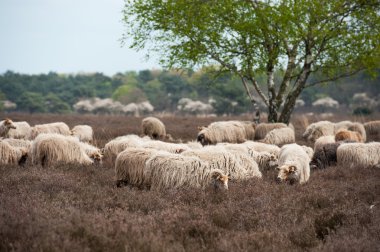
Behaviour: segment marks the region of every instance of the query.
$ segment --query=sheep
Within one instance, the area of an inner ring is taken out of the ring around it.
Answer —
[[[319,137],[329,135],[335,135],[335,124],[329,121],[319,121],[308,126],[302,136],[310,142],[315,142]]]
[[[131,135],[121,136],[116,138],[110,141],[106,144],[105,145],[103,149],[104,157],[112,161],[116,158],[117,154],[118,154],[124,150],[129,147],[137,147],[141,146],[143,142],[151,140],[147,137],[142,138],[134,134],[129,134]]]
[[[71,134],[70,130],[68,126],[68,125],[62,122],[56,122],[54,123],[42,124],[33,126],[31,129],[27,138],[28,140],[32,140],[36,138],[39,134],[44,133],[55,133],[60,134],[66,136],[70,136]]]
[[[6,139],[2,139],[1,141],[9,143],[11,146],[19,148],[23,148],[29,152],[30,152],[32,144],[32,142],[28,140],[19,139],[7,138]]]
[[[362,123],[354,122],[356,123],[352,123],[352,125],[351,125],[346,129],[352,131],[357,132],[359,133],[361,137],[363,142],[366,142],[367,137],[366,136],[366,132],[363,124]]]
[[[271,153],[265,151],[259,152],[253,150],[249,150],[249,154],[253,160],[257,163],[260,171],[265,171],[273,169],[277,167],[278,165],[278,160],[277,156]]]
[[[7,137],[8,135],[9,130],[12,129],[16,129],[16,127],[14,123],[11,119],[7,118],[4,120],[0,121],[0,137]]]
[[[372,142],[370,143],[349,143],[340,145],[337,150],[337,162],[339,166],[348,167],[358,167],[362,168],[373,167],[380,167],[380,142]]]
[[[58,134],[54,133],[44,134],[39,134],[33,142],[32,147],[32,162],[35,166],[40,164],[44,167],[59,163],[72,164],[89,165],[94,164],[94,160],[88,156],[77,138],[69,136],[65,136]]]
[[[335,136],[335,140],[336,142],[341,141],[349,140],[357,142],[364,142],[362,137],[360,133],[359,132],[347,130],[341,129],[341,130],[337,132]]]
[[[189,142],[185,143],[190,149],[201,149],[203,147],[202,144],[198,143],[200,142],[194,141],[187,141]]]
[[[132,147],[126,149],[118,154],[115,163],[115,168],[116,186],[119,187],[124,184],[130,184],[136,186],[141,186],[145,184],[148,185],[149,183],[144,182],[143,171],[144,173],[145,165],[146,161],[154,154],[158,153],[158,150],[138,147]]]
[[[28,136],[31,129],[31,126],[26,121],[22,121],[20,122],[16,122],[12,123],[14,124],[16,128],[10,128],[7,136],[8,138],[21,139],[27,139]]]
[[[367,140],[368,141],[380,141],[380,120],[376,120],[378,121],[372,121],[364,123],[364,127],[366,132]]]
[[[320,148],[326,144],[331,143],[335,143],[335,135],[329,135],[327,136],[323,136],[317,139],[314,144],[314,152],[317,152]]]
[[[354,124],[353,123],[353,122],[347,120],[345,121],[341,121],[334,124],[334,131],[335,133],[342,129],[347,129]]]
[[[147,117],[142,120],[141,128],[142,130],[142,134],[145,135],[146,135],[153,139],[165,139],[166,135],[166,131],[165,126],[162,121],[157,118],[153,117]]]
[[[294,143],[295,141],[295,133],[293,129],[289,127],[286,127],[282,128],[277,128],[272,130],[268,132],[263,140],[261,140],[262,142],[279,146],[286,144]]]
[[[241,122],[243,125],[245,129],[246,135],[246,139],[249,140],[254,140],[255,134],[256,124],[254,122],[248,121],[241,121]]]
[[[337,149],[343,142],[333,142],[331,143],[326,143],[322,145],[319,146],[316,151],[315,151],[310,163],[310,168],[313,169],[324,169],[330,166],[336,165],[337,161]]]
[[[96,163],[94,164],[98,164],[102,163],[103,155],[104,157],[102,150],[88,143],[78,141],[80,146],[82,150],[83,149],[88,156]]]
[[[185,186],[197,188],[205,188],[208,184],[213,184],[214,188],[228,190],[228,176],[224,174],[221,170],[210,168],[208,162],[201,161],[199,158],[169,153],[159,153],[154,155],[146,161],[146,165],[144,171],[144,179],[150,183],[150,189],[155,190],[184,187]]]
[[[242,122],[238,121],[219,121],[211,123],[209,126],[198,127],[199,131],[200,130],[197,136],[197,141],[201,143],[203,146],[208,145],[214,145],[221,142],[237,143],[241,143],[247,140],[247,134],[246,127]]]
[[[80,141],[89,143],[93,141],[93,135],[94,133],[92,127],[88,125],[75,125],[71,130],[71,135],[77,137]]]
[[[262,178],[261,172],[259,171],[257,163],[252,160],[248,155],[248,153],[237,152],[233,150],[227,150],[222,146],[208,146],[201,149],[195,150],[188,150],[181,153],[181,155],[187,156],[198,157],[203,161],[207,161],[210,167],[216,169],[220,169],[231,177],[231,179],[238,180],[248,179],[254,177]]]
[[[21,165],[25,162],[28,155],[28,151],[26,148],[22,147],[17,147],[11,146],[8,142],[0,140],[0,165],[14,165],[16,164]]]
[[[286,124],[282,123],[262,123],[257,125],[255,131],[255,135],[254,140],[260,140],[264,139],[267,134],[268,133],[273,130],[276,129],[289,127]]]
[[[314,152],[313,148],[303,145],[301,146],[308,155],[311,160],[312,156],[313,158]]]
[[[264,151],[273,154],[278,157],[278,156],[280,152],[280,147],[279,147],[275,145],[268,144],[259,142],[247,141],[242,144],[246,146],[251,150],[253,150],[258,152],[262,152]]]
[[[279,154],[278,168],[279,172],[277,178],[278,182],[287,181],[291,184],[298,182],[301,184],[305,183],[309,180],[310,174],[310,165],[309,167],[310,158],[303,148],[299,145],[294,143],[295,144],[291,144],[285,145],[281,148],[280,156]]]

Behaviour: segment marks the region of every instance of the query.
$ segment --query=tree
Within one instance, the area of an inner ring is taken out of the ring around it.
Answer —
[[[17,107],[22,111],[28,112],[31,113],[42,113],[47,111],[45,102],[44,98],[40,93],[32,92],[23,92],[19,98],[16,102],[17,103]]]
[[[196,0],[192,1],[184,0],[169,1],[145,0],[126,0],[124,11],[124,20],[126,27],[124,42],[132,38],[131,48],[138,49],[147,48],[149,53],[154,52],[160,55],[160,63],[166,68],[181,68],[197,67],[217,63],[220,71],[228,71],[238,75],[252,104],[256,103],[254,92],[262,99],[268,110],[268,120],[272,122],[279,121],[288,123],[297,98],[305,88],[355,74],[361,70],[379,68],[380,53],[380,2],[376,0],[296,0],[270,1],[249,0],[243,1],[228,0],[218,1]],[[316,73],[324,77],[313,82],[308,79]],[[274,78],[276,70],[282,72],[282,78],[278,81]],[[265,83],[259,83],[258,76],[265,74]]]

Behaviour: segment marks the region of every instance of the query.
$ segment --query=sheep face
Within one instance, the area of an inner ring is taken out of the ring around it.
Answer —
[[[310,142],[314,142],[320,137],[324,135],[322,131],[323,130],[317,129],[316,129],[312,132],[313,133],[309,135],[307,139]]]
[[[199,133],[197,137],[197,141],[201,143],[203,145],[201,146],[209,145],[210,143],[210,141],[205,134],[206,133]]]
[[[25,164],[28,157],[28,153],[27,149],[23,148],[21,150],[22,154],[21,157],[18,162],[18,165],[23,166]]]
[[[222,173],[216,171],[212,173],[211,179],[212,177],[212,183],[215,190],[228,190],[228,179],[229,179],[227,175],[223,175]]]
[[[92,153],[89,157],[93,160],[95,164],[101,164],[103,157],[103,155],[102,154],[98,152],[93,152],[95,153]]]
[[[4,120],[4,126],[9,129],[16,129],[16,126],[14,125],[12,120],[8,118]]]
[[[272,154],[270,156],[269,162],[269,166],[271,169],[274,168],[278,167],[278,159],[276,155]]]
[[[299,173],[297,167],[293,165],[284,165],[276,169],[280,170],[279,171],[277,178],[277,181],[280,182],[288,182],[291,184],[293,184],[299,181]]]

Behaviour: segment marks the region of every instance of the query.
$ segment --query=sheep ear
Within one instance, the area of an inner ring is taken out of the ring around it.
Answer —
[[[211,176],[212,178],[217,180],[220,179],[221,175],[220,172],[216,171],[214,171]]]
[[[208,127],[206,126],[198,126],[198,130],[200,131]]]
[[[289,172],[295,172],[297,170],[296,166],[290,166],[289,168]]]

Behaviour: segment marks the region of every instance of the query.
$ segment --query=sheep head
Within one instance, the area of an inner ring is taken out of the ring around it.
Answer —
[[[4,120],[4,126],[9,129],[16,129],[16,127],[11,119],[7,118]]]
[[[213,184],[215,190],[228,190],[228,182],[229,178],[228,176],[223,174],[222,171],[218,170],[214,170],[211,175],[212,180],[212,184]]]
[[[277,169],[279,172],[277,177],[277,181],[280,182],[288,182],[291,184],[293,184],[299,180],[299,172],[296,166],[294,165],[284,165],[282,166],[277,168]]]

